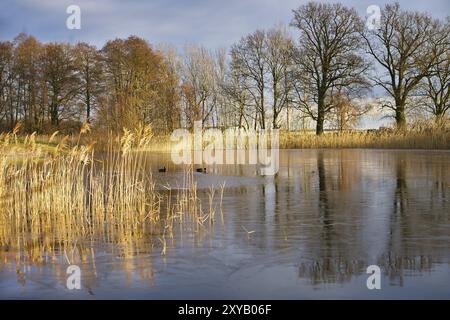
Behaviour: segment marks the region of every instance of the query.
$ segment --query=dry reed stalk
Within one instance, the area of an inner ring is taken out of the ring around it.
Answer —
[[[173,243],[175,224],[179,224],[181,229],[185,225],[193,224],[198,230],[199,218],[203,216],[192,168],[188,168],[184,174],[184,187],[173,194],[171,189],[166,199],[166,211],[161,206],[163,196],[156,191],[152,175],[147,169],[146,156],[137,150],[148,148],[153,134],[150,127],[141,127],[132,132],[126,129],[120,139],[110,135],[106,153],[100,158],[95,159],[94,144],[82,145],[79,138],[77,144],[70,146],[68,136],[59,139],[55,152],[42,160],[27,156],[20,162],[10,162],[4,150],[18,145],[17,134],[21,126],[17,126],[13,133],[0,135],[0,247],[14,248],[16,265],[41,264],[49,257],[55,258],[60,252],[72,260],[73,248],[78,248],[83,260],[92,255],[92,247],[85,248],[86,241],[101,241],[115,244],[124,249],[124,255],[133,254],[137,251],[147,252],[153,248],[152,236],[161,234],[163,248],[161,254],[167,254],[167,236]],[[36,144],[35,134],[25,137],[26,145],[34,148]],[[54,141],[57,131],[47,139],[49,143]],[[85,127],[79,135],[88,131]]]

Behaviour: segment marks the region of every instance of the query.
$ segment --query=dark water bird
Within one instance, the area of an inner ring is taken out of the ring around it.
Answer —
[[[165,166],[163,167],[158,169],[158,172],[166,172],[167,171]]]
[[[198,168],[197,167],[196,172],[202,173],[206,173],[206,171],[207,173],[206,168]]]

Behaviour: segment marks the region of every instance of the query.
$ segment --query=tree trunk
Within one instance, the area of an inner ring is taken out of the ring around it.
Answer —
[[[289,106],[286,107],[287,113],[287,121],[286,119],[287,125],[287,131],[290,132],[290,119]]]
[[[320,135],[323,134],[324,130],[325,110],[325,103],[323,95],[319,94],[318,101],[318,113],[316,127],[316,135]]]
[[[90,94],[89,90],[87,90],[86,95],[86,122],[89,123],[90,123],[91,104],[90,102],[91,98],[90,99]]]
[[[58,109],[57,104],[53,103],[52,104],[50,108],[50,116],[51,124],[55,126],[59,125],[58,124]]]
[[[324,114],[323,110],[321,111],[319,111],[318,114],[316,126],[316,135],[320,135],[323,134],[324,130]]]
[[[239,117],[238,126],[240,128],[244,127],[243,126],[242,124],[243,120],[243,114],[242,109],[244,108],[240,107]]]
[[[265,112],[265,105],[264,89],[264,85],[261,89],[260,105],[261,109],[260,127],[260,128],[264,130],[265,128],[265,121],[266,117]]]
[[[273,129],[277,129],[277,128],[278,113],[274,110],[273,116],[272,127]]]
[[[396,124],[398,129],[403,129],[407,126],[406,125],[405,104],[402,102],[396,102],[395,116]]]

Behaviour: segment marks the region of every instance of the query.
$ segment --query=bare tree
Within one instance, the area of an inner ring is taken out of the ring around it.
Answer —
[[[25,129],[29,131],[34,130],[38,128],[43,116],[40,109],[38,100],[40,91],[39,84],[41,75],[40,68],[40,62],[42,45],[33,37],[22,33],[17,36],[14,41],[13,79],[14,93],[11,92],[14,97],[15,103],[15,117],[17,122],[19,118],[24,122]]]
[[[434,115],[437,123],[439,123],[444,120],[447,112],[450,108],[450,19],[448,18],[446,24],[440,24],[439,28],[440,32],[436,33],[434,38],[430,39],[433,46],[433,53],[436,57],[436,63],[431,68],[430,72],[426,76],[420,87],[421,94],[425,96],[426,100],[424,104],[425,110]]]
[[[201,121],[203,126],[211,119],[213,113],[214,105],[213,101],[215,87],[214,58],[210,52],[205,47],[187,46],[184,58],[182,81],[182,91],[185,101],[185,114],[189,126],[193,125],[194,121]]]
[[[45,80],[46,92],[48,96],[48,112],[51,124],[57,127],[60,123],[61,117],[69,113],[68,116],[72,115],[70,105],[78,93],[80,88],[79,80],[75,72],[74,62],[72,48],[67,44],[50,43],[45,45],[42,64],[43,70],[43,75]]]
[[[287,106],[291,89],[291,83],[289,77],[289,73],[292,65],[293,47],[293,41],[287,33],[286,30],[281,27],[269,29],[266,36],[266,59],[270,77],[270,82],[272,87],[271,94],[273,100],[272,107],[272,128],[279,128],[279,116],[281,113]]]
[[[366,43],[367,51],[378,63],[381,69],[386,72],[373,78],[375,84],[381,86],[394,99],[394,104],[384,105],[394,111],[398,128],[404,128],[406,124],[406,111],[408,99],[423,78],[427,76],[437,61],[429,42],[431,38],[439,37],[438,22],[425,14],[417,12],[402,11],[398,3],[391,5],[387,4],[382,12],[380,29],[368,30],[362,33]],[[379,70],[375,70],[378,75]]]
[[[266,114],[265,95],[267,84],[267,75],[269,67],[268,68],[266,57],[266,37],[265,32],[261,30],[258,30],[253,33],[243,38],[236,44],[232,46],[231,52],[232,64],[234,64],[236,68],[242,72],[242,76],[248,81],[244,82],[248,85],[247,90],[252,97],[256,107],[256,113],[254,119],[254,128],[259,124],[260,128],[265,129]]]
[[[248,110],[251,103],[251,97],[248,91],[249,86],[247,82],[248,81],[240,69],[240,65],[232,62],[228,71],[227,77],[222,89],[227,99],[228,103],[232,109],[230,113],[235,117],[233,122],[231,124],[240,128],[250,128],[249,118],[250,120],[250,110]]]
[[[107,88],[109,95],[108,99],[103,106],[101,113],[106,126],[116,130],[122,130],[123,127],[134,127],[143,123],[158,123],[160,114],[159,110],[158,99],[161,95],[161,89],[164,83],[167,79],[164,75],[163,58],[156,52],[151,47],[148,42],[143,39],[133,36],[131,36],[126,39],[117,39],[107,42],[102,51],[105,59],[105,72]]]
[[[179,106],[181,98],[180,85],[180,71],[182,67],[182,63],[179,58],[176,48],[170,45],[160,45],[158,49],[164,59],[163,70],[164,81],[161,82],[161,93],[159,97],[159,118],[161,122],[160,129],[167,133],[181,126],[181,110]]]
[[[230,126],[231,122],[230,117],[233,109],[229,105],[224,88],[226,84],[227,78],[228,67],[226,58],[227,52],[225,48],[221,48],[214,51],[213,55],[214,59],[214,79],[213,102],[214,106],[212,120],[214,127],[226,127]]]
[[[74,61],[76,70],[81,83],[80,84],[80,94],[82,102],[84,105],[86,113],[86,121],[90,123],[92,110],[97,106],[97,100],[104,90],[103,79],[103,74],[104,70],[100,53],[97,51],[96,47],[84,43],[80,43],[75,46],[74,51],[75,61]]]
[[[297,73],[302,79],[304,89],[308,91],[306,95],[307,100],[302,100],[300,95],[296,95],[300,98],[298,102],[300,107],[316,121],[316,134],[321,135],[324,130],[324,124],[327,114],[334,108],[331,100],[332,92],[344,88],[356,87],[365,85],[364,74],[367,67],[359,51],[362,47],[362,40],[359,34],[364,25],[354,9],[350,9],[340,4],[326,4],[310,2],[293,11],[294,15],[291,25],[297,28],[299,32],[298,47],[295,55],[295,59],[298,69]],[[303,81],[306,76],[307,82]]]
[[[12,93],[11,89],[13,80],[13,72],[12,68],[13,64],[13,46],[12,42],[0,42],[0,120],[2,121],[10,115],[10,105]],[[15,124],[10,124],[10,126]]]
[[[337,92],[337,93],[333,95],[332,99],[333,108],[331,116],[331,121],[334,125],[337,130],[341,131],[352,129],[358,124],[362,116],[370,111],[372,107],[369,103],[364,103],[363,99],[355,99],[341,92]]]

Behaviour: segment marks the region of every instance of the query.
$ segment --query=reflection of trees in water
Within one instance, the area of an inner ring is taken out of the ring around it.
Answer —
[[[394,216],[404,216],[405,212],[407,209],[407,200],[408,196],[407,193],[408,191],[406,179],[406,164],[403,159],[397,157],[395,165],[396,187],[394,197],[394,202],[393,206],[394,210]]]
[[[365,224],[365,219],[357,219],[348,227],[342,225],[346,221],[343,216],[358,218],[358,214],[353,216],[356,211],[362,218],[365,207],[358,189],[360,181],[367,179],[367,174],[362,167],[355,171],[343,161],[337,166],[327,160],[328,152],[319,151],[317,155],[318,207],[319,219],[314,221],[320,222],[321,228],[303,228],[302,231],[308,234],[305,248],[301,254],[307,258],[301,260],[299,267],[299,276],[311,279],[312,283],[340,282],[349,281],[353,275],[365,274],[365,268],[371,264],[377,264],[390,279],[402,285],[405,272],[423,272],[432,270],[434,263],[449,262],[449,249],[448,245],[449,205],[447,200],[450,190],[443,187],[448,183],[448,168],[449,164],[445,161],[439,161],[430,168],[422,165],[424,161],[417,161],[414,157],[410,159],[408,153],[396,153],[388,154],[387,166],[381,165],[383,172],[377,172],[375,178],[380,185],[380,193],[389,190],[387,181],[393,181],[392,198],[379,204],[380,208],[386,206],[392,213],[388,218],[389,233],[387,237],[381,232],[377,238],[366,238],[364,232],[357,224]],[[386,238],[387,246],[373,256],[367,256],[364,249],[371,241],[382,241]],[[351,204],[353,208],[345,208],[342,204],[345,200],[345,189],[353,190]],[[361,177],[343,182],[340,177],[345,178],[345,174],[335,174],[336,166],[342,172],[355,177],[357,172],[361,173]],[[390,176],[391,169],[394,168],[394,176]],[[334,190],[339,190],[337,197]],[[375,159],[369,161],[384,161]],[[380,183],[383,178],[386,183]]]
[[[245,228],[256,231],[252,236],[251,244],[268,251],[290,250],[292,256],[299,260],[299,276],[310,278],[315,283],[348,281],[352,275],[365,274],[367,265],[378,264],[386,275],[401,282],[405,271],[430,271],[434,263],[449,262],[450,256],[448,244],[449,224],[450,173],[448,155],[440,156],[399,151],[319,150],[309,150],[301,153],[293,153],[284,160],[277,178],[262,187],[240,192],[242,199],[237,198],[234,207],[239,217],[246,220]],[[237,219],[233,221],[237,238],[243,221]]]
[[[322,252],[326,256],[330,255],[333,248],[333,242],[336,238],[337,235],[334,229],[333,213],[330,209],[327,188],[327,177],[325,169],[323,152],[319,151],[317,158],[317,169],[319,185],[319,218],[322,228],[321,232]]]
[[[342,204],[342,196],[349,196],[349,194],[340,194],[340,192],[352,190],[359,178],[356,173],[355,162],[348,160],[342,152],[329,157],[329,152],[317,151],[317,197],[315,202],[318,208],[317,215],[314,220],[318,227],[304,229],[303,232],[307,233],[309,241],[312,247],[305,247],[310,256],[307,262],[301,261],[299,267],[299,276],[310,278],[313,284],[328,282],[340,282],[349,281],[354,274],[360,272],[364,266],[363,262],[358,258],[357,249],[353,244],[353,239],[356,235],[351,225],[346,221],[354,214]]]
[[[371,264],[364,260],[352,259],[344,257],[337,257],[333,258],[326,258],[299,263],[298,274],[300,278],[309,278],[312,284],[331,283],[342,283],[351,281],[353,277],[366,274],[366,268]],[[400,256],[392,254],[384,254],[377,259],[377,264],[385,275],[393,282],[398,282],[399,285],[403,285],[405,272],[428,272],[432,270],[434,264],[442,262],[431,256]]]
[[[395,191],[392,202],[392,212],[390,220],[390,235],[388,252],[402,253],[406,256],[426,256],[431,253],[436,256],[448,254],[448,243],[449,205],[446,199],[450,193],[450,189],[445,191],[442,187],[449,178],[447,174],[435,174],[443,171],[437,168],[444,166],[448,168],[448,163],[438,162],[433,164],[436,168],[431,170],[420,162],[408,159],[408,154],[399,154],[395,159],[395,172],[396,176]]]
[[[241,243],[239,239],[268,253],[289,252],[289,261],[299,261],[298,276],[311,279],[312,283],[342,282],[349,281],[354,276],[365,275],[365,268],[371,264],[378,264],[392,280],[402,283],[404,275],[410,271],[422,272],[431,270],[436,263],[448,263],[450,258],[448,243],[450,202],[450,175],[448,155],[427,157],[405,152],[387,151],[324,150],[320,151],[309,151],[288,158],[288,167],[282,167],[278,176],[273,179],[267,178],[261,185],[243,186],[225,190],[224,211],[227,237]],[[0,228],[0,268],[13,269],[17,267],[17,280],[23,283],[27,278],[27,270],[34,268],[42,269],[51,264],[58,279],[66,279],[67,260],[81,267],[83,274],[83,287],[96,288],[98,259],[105,259],[105,255],[114,257],[114,263],[106,264],[102,262],[103,274],[117,270],[125,273],[128,280],[138,273],[143,280],[151,282],[154,277],[152,255],[159,255],[161,248],[160,240],[148,241],[150,232],[145,228],[140,232],[117,228],[109,231],[105,225],[99,225],[104,231],[101,238],[93,238],[91,242],[81,242],[69,235],[77,230],[59,230],[59,234],[49,229],[39,229],[35,236],[17,237],[20,230]],[[366,224],[372,221],[368,217],[375,214],[384,221],[379,234],[367,235]],[[242,226],[255,231],[248,242]],[[374,252],[367,250],[374,241],[383,245]],[[193,232],[186,232],[186,239],[201,242],[201,236],[189,237]],[[375,192],[378,196],[378,202],[370,202]],[[235,219],[228,219],[228,214],[235,214]],[[21,243],[18,251],[16,243]],[[369,210],[370,205],[377,206]]]

